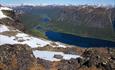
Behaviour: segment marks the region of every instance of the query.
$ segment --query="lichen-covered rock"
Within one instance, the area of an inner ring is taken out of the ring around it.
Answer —
[[[37,62],[41,64],[44,65],[46,70],[114,70],[115,68],[115,63],[114,58],[112,58],[115,52],[114,51],[115,49],[111,49],[110,47],[108,51],[108,48],[89,48],[87,50],[86,48],[84,52],[82,52],[82,57],[84,58],[80,58],[68,60],[62,60],[58,62],[50,62],[42,59],[38,59],[39,62]]]
[[[111,59],[111,57],[113,54],[114,53],[115,53],[114,51],[110,51],[113,53],[108,53],[111,52],[107,49],[109,48],[89,48],[91,49],[86,49],[86,50],[83,54],[84,59],[83,60],[82,66],[85,66],[89,68],[93,66],[96,66],[94,67],[99,68],[103,70],[114,70],[114,66],[112,66],[115,65],[115,63],[113,65],[112,63],[111,61],[115,62],[114,61],[115,60]],[[114,48],[114,50],[115,50],[115,49]]]
[[[31,50],[30,47],[29,47],[26,45],[12,45],[6,44],[8,45],[1,45],[0,48],[0,70],[41,70],[39,68],[40,64],[38,65],[36,60],[33,55]]]

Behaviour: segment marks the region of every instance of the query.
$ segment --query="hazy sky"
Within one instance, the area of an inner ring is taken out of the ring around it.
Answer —
[[[47,5],[54,4],[59,4],[64,5],[62,4],[66,5],[65,4],[80,5],[88,4],[95,5],[115,5],[115,0],[0,0],[0,4],[5,4],[6,5],[11,4],[9,5],[14,4],[12,5],[21,4],[32,4],[36,5],[41,4],[49,4]]]

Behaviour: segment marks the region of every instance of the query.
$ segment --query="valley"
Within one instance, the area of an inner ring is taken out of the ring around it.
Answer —
[[[108,23],[108,22],[107,18],[105,21],[105,15],[102,17],[100,21],[97,21],[98,18],[96,18],[97,23],[88,23],[86,24],[82,23],[78,24],[76,23],[74,25],[73,21],[76,22],[75,20],[79,21],[77,19],[73,20],[72,16],[74,16],[72,14],[68,16],[61,14],[62,18],[58,20],[57,15],[59,18],[59,9],[64,8],[62,7],[58,7],[58,8],[54,6],[53,5],[53,10],[52,10],[52,6],[48,7],[47,5],[48,9],[46,7],[44,8],[41,7],[40,11],[34,11],[30,6],[28,7],[30,8],[26,9],[28,6],[26,8],[21,6],[21,9],[27,10],[26,13],[24,11],[20,10],[15,10],[18,9],[17,7],[11,8],[3,6],[0,5],[0,70],[114,70],[115,68],[115,47],[114,36],[114,32],[112,24]],[[88,34],[86,33],[84,34],[84,31],[89,31],[93,32],[94,30],[94,38],[91,37],[89,33]],[[50,16],[40,14],[45,12],[46,14],[46,12],[50,14]],[[80,14],[79,18],[80,22],[82,17]],[[95,36],[96,32],[97,33],[99,32],[98,36]],[[65,9],[65,5],[64,7],[65,11],[69,9]],[[46,11],[47,10],[51,10],[50,12]],[[111,17],[112,22],[114,19]],[[70,12],[72,10],[70,10],[66,12]],[[39,14],[37,15],[35,14],[39,12]],[[108,40],[101,40],[103,39],[107,39]],[[101,21],[102,22],[104,22],[102,25]],[[103,36],[101,38],[100,35],[101,35]],[[34,8],[38,8],[38,6]],[[34,12],[33,14],[30,12]],[[53,16],[56,14],[57,16]],[[68,8],[72,6],[67,7]],[[54,11],[54,15],[53,12],[51,12]],[[41,10],[42,12],[40,13]],[[113,13],[112,16],[114,15]],[[104,17],[103,21],[102,20]],[[83,33],[84,35],[82,36]]]
[[[20,12],[21,10],[21,16],[20,18],[26,27],[29,31],[27,32],[34,31],[35,31],[34,27],[38,26],[46,30],[46,31],[49,30],[51,31],[64,33],[71,34],[77,36],[93,38],[106,40],[113,41],[115,42],[115,34],[114,27],[115,13],[115,8],[113,7],[103,7],[87,6],[88,5],[84,6],[85,5],[81,6],[34,6],[36,7],[30,6],[23,6],[15,7],[14,9]],[[42,37],[45,37],[45,31],[41,30],[40,32]],[[37,29],[38,31],[40,30],[38,29]],[[34,34],[36,35],[35,32]]]

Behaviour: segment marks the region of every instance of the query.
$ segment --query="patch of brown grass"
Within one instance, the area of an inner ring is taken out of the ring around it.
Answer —
[[[6,31],[1,33],[0,32],[1,35],[10,36],[8,37],[12,36],[16,36],[18,32],[16,31]]]

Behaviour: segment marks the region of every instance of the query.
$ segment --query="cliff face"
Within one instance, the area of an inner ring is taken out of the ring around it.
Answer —
[[[8,15],[4,14],[8,17],[2,18],[0,20],[0,70],[114,70],[115,68],[115,49],[113,48],[85,48],[75,47],[68,45],[63,44],[56,42],[54,42],[30,35],[23,32],[24,28],[24,27],[16,17],[15,13],[11,9],[10,11],[5,9],[4,10],[8,12],[6,13],[11,15]],[[9,17],[12,15],[14,17]],[[1,14],[0,16],[2,16]]]

